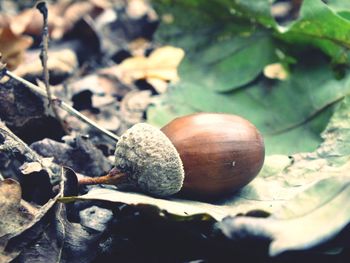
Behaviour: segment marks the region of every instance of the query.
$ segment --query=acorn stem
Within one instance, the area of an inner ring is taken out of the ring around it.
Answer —
[[[127,174],[124,173],[120,171],[116,168],[113,168],[108,174],[103,176],[97,177],[85,177],[78,180],[78,184],[81,185],[94,185],[99,184],[118,185],[124,183],[127,178]]]

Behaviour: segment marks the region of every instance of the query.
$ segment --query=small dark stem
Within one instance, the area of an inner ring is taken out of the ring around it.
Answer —
[[[40,55],[40,59],[43,67],[43,78],[47,94],[48,102],[48,106],[52,108],[53,113],[55,117],[60,123],[65,132],[68,134],[69,132],[66,126],[60,117],[58,113],[58,110],[53,100],[51,89],[49,84],[49,80],[48,57],[48,45],[49,41],[48,20],[48,10],[46,5],[46,1],[39,1],[35,7],[39,10],[43,17],[43,21],[42,42]]]
[[[101,184],[116,185],[124,183],[127,179],[127,175],[124,173],[123,173],[116,168],[113,168],[107,175],[98,177],[85,177],[78,180],[78,184],[81,185],[92,185]]]

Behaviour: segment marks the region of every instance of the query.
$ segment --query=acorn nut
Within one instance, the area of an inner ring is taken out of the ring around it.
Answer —
[[[128,176],[130,184],[136,186],[143,191],[149,193],[159,196],[168,196],[179,192],[182,187],[184,179],[184,171],[181,159],[177,151],[174,146],[164,133],[157,128],[145,123],[139,123],[127,130],[116,144],[115,159],[115,167]]]
[[[262,137],[256,128],[248,121],[236,115],[213,113],[197,113],[175,119],[160,130],[148,124],[143,123],[135,125],[125,132],[116,144],[115,159],[116,172],[107,176],[93,179],[98,183],[122,184],[127,186],[131,185],[144,192],[158,196],[168,196],[180,192],[193,196],[202,197],[216,197],[228,194],[236,191],[250,182],[259,172],[264,162],[264,145]]]

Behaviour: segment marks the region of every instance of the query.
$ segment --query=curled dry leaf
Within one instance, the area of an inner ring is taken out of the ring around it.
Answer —
[[[166,46],[159,48],[152,52],[149,57],[142,56],[129,58],[123,61],[120,65],[105,69],[100,72],[107,74],[115,75],[122,81],[126,84],[132,84],[134,81],[142,79],[155,78],[160,79],[166,81],[177,81],[179,78],[177,68],[179,65],[185,54],[182,49],[169,46]]]
[[[10,235],[20,231],[22,227],[29,223],[34,217],[38,210],[37,208],[33,206],[21,199],[22,191],[19,183],[12,179],[6,179],[0,182],[0,212],[1,216],[0,221],[0,238],[6,235]]]
[[[94,260],[99,250],[98,250],[102,237],[102,229],[101,231],[85,227],[78,223],[72,223],[67,218],[68,213],[65,205],[57,202],[52,208],[52,216],[45,222],[44,227],[39,231],[35,232],[35,239],[31,242],[25,245],[16,259],[16,262],[58,262],[62,263],[99,262]],[[69,175],[73,172],[69,169],[62,168],[62,180],[60,186],[60,191],[59,195],[63,195],[69,193],[74,194],[76,190],[76,182]],[[0,262],[2,262],[0,257]]]
[[[18,36],[8,27],[0,28],[0,52],[2,55],[2,59],[7,65],[8,69],[13,70],[23,61],[24,55],[25,50],[30,47],[33,41],[31,37],[25,36]]]
[[[39,172],[43,170],[47,167],[51,166],[54,158],[53,157],[49,157],[47,158],[43,158],[42,157],[41,162],[36,161],[32,162],[26,162],[20,167],[19,168],[21,172],[23,175],[30,174],[35,172]]]

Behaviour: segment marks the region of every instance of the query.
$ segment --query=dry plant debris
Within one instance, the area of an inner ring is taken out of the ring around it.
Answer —
[[[349,196],[349,86],[349,5],[344,1],[298,0],[276,1],[271,6],[270,1],[124,0],[83,1],[63,0],[47,0],[49,33],[48,62],[52,99],[67,130],[63,130],[47,104],[39,55],[44,20],[31,2],[2,0],[0,4],[0,79],[0,262],[184,262],[221,262],[231,260],[250,262],[320,261],[347,262],[349,253],[349,210],[346,202]],[[83,186],[78,184],[78,179],[106,175],[114,163],[115,141],[135,123],[148,122],[161,127],[175,117],[199,111],[224,112],[242,115],[256,125],[265,136],[268,153],[262,172],[248,185],[236,193],[220,200],[195,200],[179,195],[163,199],[119,189],[113,185]],[[86,115],[94,124],[86,124]],[[102,131],[110,132],[111,136],[104,136]]]

